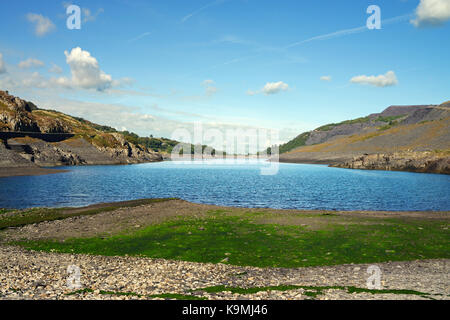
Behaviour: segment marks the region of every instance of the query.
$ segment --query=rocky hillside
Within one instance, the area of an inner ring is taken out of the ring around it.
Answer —
[[[104,164],[122,164],[161,161],[162,157],[159,153],[152,150],[143,145],[133,143],[128,141],[121,132],[104,132],[113,130],[103,130],[105,127],[55,111],[39,109],[32,103],[11,95],[6,91],[0,91],[0,139],[0,167],[52,166],[65,165]],[[12,137],[6,133],[17,132],[28,133],[20,137]]]
[[[356,169],[384,170],[401,171],[408,171],[428,173],[435,173],[450,174],[450,153],[440,152],[395,152],[386,154],[380,153],[368,155],[368,154],[359,157],[355,157],[351,160],[335,164],[330,166],[343,168]]]
[[[401,106],[392,106],[379,113],[370,115],[366,117],[326,125],[309,132],[305,132],[286,144],[280,146],[280,161],[286,162],[315,163],[331,164],[337,166],[349,168],[393,170],[404,170],[422,172],[448,173],[450,169],[450,101],[439,105]]]

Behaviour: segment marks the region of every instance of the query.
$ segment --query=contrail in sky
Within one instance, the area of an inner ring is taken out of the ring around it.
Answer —
[[[146,32],[144,33],[143,33],[140,35],[134,38],[129,40],[128,42],[133,42],[143,38],[147,36],[151,35],[151,32]]]
[[[335,32],[330,33],[317,36],[293,43],[292,43],[282,49],[287,49],[309,42],[317,40],[325,40],[347,35],[352,34],[368,31],[371,31],[365,25],[360,27],[340,30]],[[382,20],[382,24],[390,24],[398,22],[412,18],[414,14],[408,14],[404,15]]]
[[[359,27],[340,30],[333,32],[316,36],[300,41],[295,42],[283,47],[278,48],[277,50],[281,51],[290,49],[297,46],[310,42],[318,40],[326,40],[348,35],[353,34],[359,33],[367,31],[372,31],[365,25],[360,27]],[[211,66],[208,70],[214,69],[220,66],[234,64],[239,62],[257,57],[261,55],[268,50],[262,49],[260,52],[253,55],[243,56],[237,57],[233,59],[217,65]],[[383,20],[382,21],[382,26],[411,19],[415,14],[406,14],[399,16]],[[199,9],[192,14],[189,15],[182,19],[189,19],[193,15],[213,5],[215,5],[227,0],[219,0]],[[273,47],[271,50],[274,51]]]
[[[343,36],[353,34],[359,33],[367,31],[371,31],[365,24],[364,26],[336,31],[331,33],[316,36],[300,41],[292,43],[284,47],[279,48],[280,51],[289,49],[300,45],[306,43],[311,42],[317,40],[326,40]],[[383,20],[382,21],[382,25],[390,24],[410,19],[415,15],[411,14],[407,14]],[[223,63],[222,65],[227,65],[237,63],[241,61],[245,60],[259,56],[265,52],[260,52],[260,53],[253,55],[242,57],[238,57]]]
[[[200,8],[185,16],[181,19],[181,23],[183,23],[190,19],[190,18],[206,9],[220,4],[228,0],[216,0]]]

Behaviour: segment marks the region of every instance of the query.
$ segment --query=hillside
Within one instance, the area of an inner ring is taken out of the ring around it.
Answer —
[[[4,91],[0,91],[0,147],[0,167],[56,166],[61,165],[106,164],[122,164],[161,161],[162,157],[160,153],[153,150],[144,145],[128,142],[126,135],[105,126],[101,126],[80,118],[75,118],[57,111],[40,109],[32,103],[13,96]],[[28,134],[19,135],[11,138],[11,133],[24,133]]]
[[[370,115],[366,117],[326,125],[309,132],[303,133],[289,142],[280,146],[280,161],[285,162],[310,163],[321,163],[348,168],[402,170],[425,172],[450,173],[450,102],[446,102],[440,105],[400,106],[392,106],[379,113]]]

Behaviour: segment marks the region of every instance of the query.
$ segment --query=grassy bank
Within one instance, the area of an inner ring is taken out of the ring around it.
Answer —
[[[20,227],[25,225],[38,223],[46,221],[51,221],[65,219],[70,217],[95,215],[96,214],[115,210],[119,208],[130,208],[164,201],[173,200],[171,197],[166,199],[150,199],[136,200],[121,202],[103,204],[99,204],[81,208],[36,208],[25,210],[18,210],[4,209],[0,208],[0,230],[13,227]]]
[[[448,219],[430,219],[392,216],[374,217],[367,215],[336,214],[315,212],[311,213],[301,212],[289,214],[275,210],[258,212],[234,208],[210,210],[202,217],[181,217],[160,223],[146,226],[140,229],[107,237],[73,238],[62,241],[43,240],[37,241],[21,241],[15,243],[34,250],[114,256],[129,255],[210,263],[226,263],[235,265],[265,267],[299,267],[356,263],[371,263],[391,261],[402,261],[419,259],[450,258],[448,226]]]

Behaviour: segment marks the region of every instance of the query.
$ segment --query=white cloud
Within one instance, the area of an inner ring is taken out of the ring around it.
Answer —
[[[215,87],[207,87],[206,90],[206,95],[209,96],[213,95],[213,94],[217,93],[218,89]]]
[[[28,21],[34,24],[35,28],[35,34],[38,36],[43,36],[48,33],[52,31],[56,28],[52,21],[48,18],[40,14],[30,13],[27,16]]]
[[[81,12],[82,22],[85,23],[93,21],[95,21],[98,16],[99,15],[104,12],[104,9],[103,8],[99,8],[94,15],[91,10],[88,8],[83,8],[85,7],[81,8]],[[63,2],[62,4],[65,9],[66,9],[70,6],[75,4],[71,2]]]
[[[49,88],[49,82],[38,72],[34,72],[30,73],[28,72],[24,73],[20,72],[15,72],[3,78],[0,78],[0,87],[8,90],[25,89],[31,89],[36,88],[40,89]]]
[[[96,19],[99,14],[104,12],[104,9],[102,8],[98,9],[96,13],[94,14],[92,14],[91,10],[87,8],[82,8],[82,12],[83,22],[86,23],[86,22],[95,21]]]
[[[288,90],[289,88],[288,84],[287,84],[282,81],[278,81],[280,82],[268,82],[261,90],[257,91],[248,90],[246,94],[252,96],[260,93],[264,93],[266,95],[270,95],[279,93],[279,92]]]
[[[203,85],[208,86],[209,85],[213,85],[215,82],[213,80],[207,79],[209,80],[204,80],[203,83]]]
[[[419,5],[416,9],[416,18],[410,22],[417,27],[430,26],[436,26],[441,25],[450,19],[450,0],[421,0]]]
[[[5,64],[3,60],[3,56],[1,52],[0,54],[0,74],[6,73],[6,68]]]
[[[389,70],[386,74],[382,75],[375,76],[371,76],[361,75],[353,77],[350,81],[353,83],[370,85],[378,87],[384,87],[396,85],[398,82],[397,78],[394,72]]]
[[[49,72],[53,73],[60,74],[63,72],[62,68],[57,65],[53,63],[51,69],[50,67]]]
[[[44,66],[44,62],[41,61],[36,59],[30,58],[29,59],[22,61],[17,65],[21,68],[41,67]]]
[[[24,87],[37,88],[45,88],[48,86],[48,82],[45,79],[41,74],[37,72],[33,72],[30,77],[25,78],[22,80],[22,84]]]
[[[4,78],[0,78],[0,88],[6,88],[10,90],[34,89],[38,88],[39,89],[49,89],[53,92],[57,92],[59,88],[71,88],[71,83],[69,79],[64,77],[56,78],[52,78],[48,79],[38,72],[37,71],[33,72],[26,71],[24,72],[18,69],[16,69],[14,73],[11,73],[11,75]],[[39,91],[43,92],[42,90]]]
[[[211,96],[217,93],[218,89],[214,86],[215,82],[212,80],[208,79],[208,80],[203,81],[202,85],[206,88],[206,92],[204,93],[208,96]]]
[[[72,85],[86,89],[94,89],[101,91],[111,88],[114,84],[112,77],[101,70],[98,63],[97,59],[91,55],[88,51],[82,50],[79,46],[71,50],[69,54],[68,50],[64,52],[66,56],[66,61],[70,68],[72,77],[71,80]],[[63,78],[58,80],[62,83],[68,83],[67,79]]]
[[[289,86],[285,83],[281,81],[277,82],[274,82],[268,83],[263,87],[262,92],[267,95],[279,93],[279,92],[288,90]]]
[[[321,75],[320,80],[325,81],[331,81],[332,79],[332,77],[330,76],[322,76]]]
[[[108,94],[125,95],[144,95],[145,93],[132,90],[123,90],[122,88],[133,84],[134,80],[130,78],[122,78],[117,80],[106,74],[99,68],[97,60],[89,54],[90,53],[79,48],[74,48],[70,53],[66,51],[66,58],[70,68],[72,76],[46,77],[38,72],[31,72],[23,66],[32,66],[36,63],[22,63],[23,68],[15,68],[14,72],[9,76],[0,78],[0,88],[7,88],[11,90],[32,89],[47,89],[53,92],[62,92],[58,89],[94,89],[100,92],[107,92]],[[63,70],[58,66],[54,64],[48,71],[52,73],[60,74]]]
[[[57,78],[51,78],[49,81],[52,85],[62,87],[68,89],[72,87],[72,83],[71,80],[65,77],[61,77]]]

